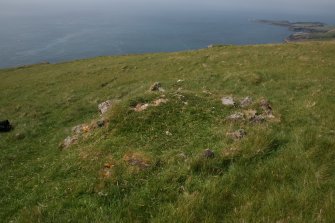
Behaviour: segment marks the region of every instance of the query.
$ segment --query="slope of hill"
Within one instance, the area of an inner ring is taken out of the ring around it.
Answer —
[[[186,52],[102,57],[59,64],[45,64],[0,70],[0,119],[9,119],[15,128],[10,133],[0,133],[0,219],[4,222],[228,222],[334,222],[335,154],[335,87],[335,42],[320,42],[246,46],[216,46],[212,48]],[[98,111],[98,104],[111,99],[112,106],[102,117]],[[164,90],[151,91],[149,86],[158,81]],[[61,145],[67,137],[69,145]],[[232,98],[235,103],[230,106],[222,103],[230,104]]]

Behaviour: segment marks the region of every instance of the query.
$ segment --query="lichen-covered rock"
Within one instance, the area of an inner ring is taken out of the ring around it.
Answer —
[[[101,114],[104,114],[105,113],[112,107],[113,103],[111,100],[106,100],[108,101],[102,102],[102,103],[98,105],[98,108]]]
[[[228,106],[234,106],[235,105],[235,101],[234,100],[231,96],[226,96],[228,97],[223,97],[221,100],[223,105]]]

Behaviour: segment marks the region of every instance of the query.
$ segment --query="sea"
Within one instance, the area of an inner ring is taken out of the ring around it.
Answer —
[[[261,19],[287,20],[294,21],[316,21],[335,24],[335,17],[331,15],[290,14],[271,12],[250,12],[246,11],[240,12],[222,9],[208,10],[200,10],[189,12],[185,10],[163,10],[159,11],[151,10],[147,13],[144,9],[139,13],[127,13],[104,10],[101,12],[79,11],[68,13],[56,13],[16,14],[4,13],[0,14],[0,68],[13,67],[44,62],[55,63],[86,58],[109,55],[137,54],[155,52],[167,52],[200,49],[212,44],[234,44],[239,45],[281,43],[291,32],[287,28],[258,23],[256,20]]]

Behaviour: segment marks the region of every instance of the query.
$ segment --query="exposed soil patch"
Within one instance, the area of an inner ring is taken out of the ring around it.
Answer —
[[[151,162],[149,157],[142,153],[136,152],[132,152],[124,155],[123,160],[129,165],[135,167],[139,170],[144,170],[151,166]]]

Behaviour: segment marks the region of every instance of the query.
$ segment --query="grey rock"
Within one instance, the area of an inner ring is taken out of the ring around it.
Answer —
[[[63,143],[61,143],[59,147],[63,149],[65,149],[69,147],[77,142],[78,138],[77,136],[68,136],[68,137],[64,139]]]
[[[113,103],[111,100],[106,100],[108,101],[102,102],[102,103],[98,105],[98,108],[101,114],[104,114],[105,113],[112,107]]]
[[[246,97],[240,101],[240,107],[244,108],[250,106],[252,103],[252,98],[248,96],[249,97]]]
[[[77,135],[79,135],[83,133],[84,132],[83,127],[83,125],[78,125],[72,128],[72,132]]]
[[[223,97],[221,100],[223,105],[228,106],[234,106],[235,104],[235,102],[233,98],[229,96],[227,97]]]

